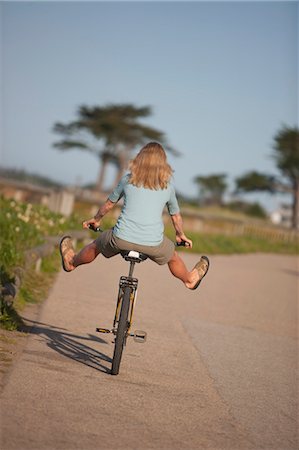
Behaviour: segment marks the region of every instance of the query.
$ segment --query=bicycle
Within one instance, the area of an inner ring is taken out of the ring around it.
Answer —
[[[141,330],[137,330],[133,333],[130,332],[131,330],[134,307],[137,296],[138,279],[133,276],[134,269],[136,263],[140,263],[146,260],[149,257],[143,253],[131,250],[125,250],[120,252],[121,256],[130,264],[128,276],[121,276],[119,282],[119,286],[115,312],[112,329],[98,327],[95,331],[102,333],[111,333],[115,335],[114,345],[114,349],[111,372],[112,375],[118,375],[124,348],[128,337],[133,337],[134,341],[140,343],[144,343],[147,337],[147,333]],[[94,231],[102,231],[99,227],[95,228],[92,224],[88,227]],[[186,246],[187,242],[183,241],[178,246]]]

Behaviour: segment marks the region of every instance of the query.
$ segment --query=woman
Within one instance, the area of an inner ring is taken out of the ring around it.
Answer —
[[[70,237],[66,236],[61,240],[60,247],[63,267],[65,271],[70,272],[80,265],[92,262],[100,253],[109,258],[118,254],[122,250],[134,250],[144,253],[156,263],[162,265],[167,263],[172,274],[183,282],[186,287],[193,290],[197,288],[209,269],[209,259],[204,255],[191,271],[188,271],[183,261],[175,250],[174,243],[164,235],[164,227],[162,217],[163,210],[166,204],[175,230],[177,243],[184,241],[192,249],[192,241],[185,236],[183,229],[182,220],[174,188],[171,180],[173,171],[167,161],[166,154],[162,146],[155,142],[150,142],[142,148],[135,158],[131,161],[128,174],[123,177],[118,185],[94,217],[83,222],[83,228],[88,228],[90,224],[98,228],[102,219],[114,206],[123,197],[123,208],[115,226],[111,229],[103,232],[97,239],[82,249],[79,253],[75,254]]]

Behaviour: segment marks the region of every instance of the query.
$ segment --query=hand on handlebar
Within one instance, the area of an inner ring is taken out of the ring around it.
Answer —
[[[192,244],[192,240],[188,239],[185,235],[178,236],[177,234],[176,239],[176,245],[179,246],[183,246],[188,248],[192,248],[193,242]]]
[[[100,220],[97,220],[94,218],[87,220],[82,223],[83,228],[88,229],[92,229],[94,231],[100,231]]]

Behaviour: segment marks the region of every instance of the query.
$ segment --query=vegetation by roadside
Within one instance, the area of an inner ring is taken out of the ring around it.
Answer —
[[[56,236],[62,234],[65,230],[81,228],[78,216],[72,216],[67,219],[61,215],[52,212],[44,206],[18,202],[0,197],[0,226],[1,230],[0,241],[1,264],[7,272],[18,265],[24,265],[25,251],[44,242],[46,236]]]
[[[53,254],[42,260],[40,271],[36,273],[34,266],[25,272],[20,289],[12,305],[3,303],[0,318],[0,326],[5,329],[10,330],[22,330],[23,326],[23,321],[20,315],[26,306],[30,304],[36,304],[40,303],[47,298],[48,293],[52,285],[56,275],[60,268],[60,259],[58,250],[55,250]]]
[[[62,235],[67,230],[80,228],[80,223],[78,217],[74,216],[67,219],[59,214],[54,214],[45,207],[40,205],[33,205],[29,203],[22,203],[0,197],[0,226],[1,230],[0,241],[0,253],[1,257],[0,270],[0,291],[9,282],[13,284],[17,269],[23,270],[26,264],[26,252],[31,249],[43,243],[47,236],[55,236]],[[46,297],[48,290],[59,267],[59,261],[57,250],[54,254],[42,259],[40,271],[36,272],[34,267],[26,268],[22,278],[22,284],[17,296],[13,303],[5,302],[1,293],[1,303],[0,326],[6,329],[16,329],[21,327],[22,323],[19,313],[26,304],[38,302]]]

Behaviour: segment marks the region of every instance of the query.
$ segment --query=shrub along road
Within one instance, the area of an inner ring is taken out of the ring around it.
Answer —
[[[94,332],[96,326],[111,327],[114,311],[114,299],[120,274],[127,274],[127,264],[119,256],[109,260],[102,258],[69,274],[61,272],[30,333],[24,350],[8,376],[1,397],[1,449],[6,450],[47,449],[52,450],[131,449],[280,449],[289,450],[297,448],[297,385],[296,378],[297,312],[296,299],[298,276],[297,258],[292,256],[259,255],[211,256],[211,270],[197,291],[189,291],[168,273],[167,267],[160,267],[148,261],[135,268],[140,285],[134,317],[135,328],[149,332],[146,344],[128,342],[119,376],[109,375],[113,347],[110,335],[101,335]],[[194,255],[184,254],[188,266],[192,267],[198,258]]]

